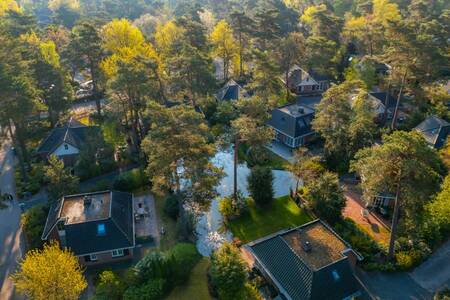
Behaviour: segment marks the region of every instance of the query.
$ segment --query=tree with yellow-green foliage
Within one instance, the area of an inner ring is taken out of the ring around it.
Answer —
[[[123,19],[115,19],[105,25],[102,29],[101,35],[103,39],[103,48],[107,51],[114,54],[124,52],[123,50],[124,48],[133,49],[140,45],[142,45],[145,41],[144,37],[141,31],[135,26],[131,24],[129,20]]]
[[[45,245],[43,250],[32,250],[27,253],[24,260],[20,264],[20,269],[12,276],[15,286],[19,293],[23,294],[30,299],[37,300],[45,300],[49,299],[56,300],[73,300],[78,299],[83,290],[88,286],[86,280],[83,276],[83,272],[77,258],[67,249],[61,250],[57,242],[55,242]]]
[[[101,67],[107,78],[107,91],[110,96],[112,101],[111,105],[121,114],[121,119],[130,126],[129,138],[132,142],[135,151],[139,152],[140,148],[140,144],[145,134],[141,121],[143,109],[149,100],[154,100],[158,102],[163,102],[165,98],[163,78],[163,68],[160,58],[152,44],[146,42],[141,31],[127,20],[122,19],[120,20],[114,20],[104,26],[102,30],[103,47],[110,55],[102,61]]]
[[[21,10],[19,6],[16,1],[12,0],[0,0],[0,16],[4,16],[8,11],[11,11],[20,12]]]
[[[231,27],[225,20],[220,20],[214,28],[210,36],[211,43],[213,44],[213,55],[222,59],[223,61],[223,74],[224,80],[227,80],[229,76],[229,71],[232,63],[235,59],[239,57],[239,49],[236,41],[233,35],[233,31]]]
[[[401,17],[397,4],[392,3],[388,0],[373,0],[373,6],[372,13],[360,16],[354,16],[349,13],[346,16],[345,24],[343,30],[343,36],[347,39],[353,39],[360,47],[364,52],[372,56],[381,50],[384,43],[384,30],[388,27],[390,22],[399,21]]]
[[[183,28],[179,26],[172,20],[162,24],[158,24],[154,36],[156,49],[157,49],[163,60],[167,60],[170,56],[175,54],[176,48],[175,49],[176,44],[180,42],[183,37]]]

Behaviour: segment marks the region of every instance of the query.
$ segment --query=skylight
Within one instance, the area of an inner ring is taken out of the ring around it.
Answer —
[[[106,234],[105,225],[106,224],[100,223],[102,224],[98,224],[97,227],[97,235],[100,235],[101,236]]]

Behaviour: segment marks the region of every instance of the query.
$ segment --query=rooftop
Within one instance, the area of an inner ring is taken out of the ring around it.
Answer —
[[[66,224],[74,224],[79,223],[99,220],[106,219],[110,217],[111,207],[111,192],[103,192],[101,193],[97,193],[86,195],[79,195],[69,196],[64,198],[63,205],[61,211],[60,218],[66,218]]]
[[[281,107],[279,110],[288,114],[294,117],[301,117],[307,115],[313,114],[314,112],[314,110],[309,107],[295,103],[296,104],[292,104]]]
[[[334,262],[344,257],[343,253],[348,247],[344,242],[320,222],[316,222],[302,229],[293,230],[281,236],[287,242],[291,249],[306,263],[314,270],[317,270]]]

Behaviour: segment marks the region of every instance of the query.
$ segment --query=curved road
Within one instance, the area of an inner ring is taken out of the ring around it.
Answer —
[[[16,269],[18,259],[22,257],[23,249],[22,234],[20,226],[20,209],[15,194],[14,171],[14,157],[8,140],[0,149],[0,188],[3,193],[8,193],[14,195],[14,200],[6,209],[0,210],[0,299],[19,299],[20,297],[14,295],[14,285],[9,277]]]

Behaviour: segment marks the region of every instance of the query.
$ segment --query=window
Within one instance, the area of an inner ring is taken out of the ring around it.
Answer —
[[[124,256],[124,252],[123,249],[119,249],[121,250],[113,250],[112,253],[112,257],[119,257]]]
[[[69,148],[67,144],[64,144],[65,151],[66,150],[70,149]]]
[[[89,257],[90,261],[97,261],[98,259],[96,254],[91,254]]]
[[[106,234],[105,225],[106,224],[100,223],[102,224],[98,224],[97,227],[97,235],[100,236],[104,236]]]
[[[339,281],[340,280],[340,276],[338,272],[336,271],[338,270],[333,270],[332,273],[333,277],[335,281]]]

